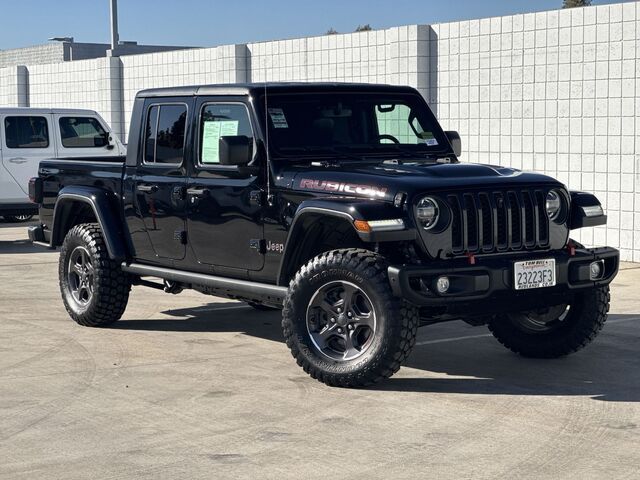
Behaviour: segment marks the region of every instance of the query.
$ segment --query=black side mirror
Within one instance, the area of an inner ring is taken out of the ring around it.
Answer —
[[[246,165],[252,160],[253,152],[253,143],[252,139],[246,136],[222,136],[219,140],[219,160],[221,165],[236,166]]]
[[[96,136],[94,142],[96,147],[104,147],[108,150],[114,149],[115,145],[113,138],[109,132],[106,132],[102,135]]]
[[[94,147],[103,147],[108,146],[109,142],[108,137],[107,137],[103,135],[95,135],[94,138]]]
[[[455,131],[444,131],[445,134],[452,148],[454,153],[457,157],[461,156],[462,152],[462,147],[460,135]]]

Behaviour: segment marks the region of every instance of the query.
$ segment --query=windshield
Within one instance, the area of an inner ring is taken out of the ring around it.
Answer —
[[[433,154],[449,151],[449,146],[439,125],[421,97],[412,94],[366,93],[351,93],[337,94],[332,92],[309,94],[268,94],[266,119],[269,130],[269,147],[275,157],[314,155],[334,155],[339,152],[350,156],[361,155]],[[259,104],[264,110],[264,97]],[[266,117],[263,110],[262,119]]]

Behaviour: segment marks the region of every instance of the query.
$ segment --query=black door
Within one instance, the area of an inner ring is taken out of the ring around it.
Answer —
[[[184,156],[188,106],[179,102],[172,103],[163,99],[162,103],[149,102],[146,108],[142,145],[143,150],[134,184],[137,213],[142,218],[153,252],[146,253],[149,258],[142,258],[151,261],[161,259],[181,260],[185,257],[186,247],[186,184],[187,180]]]
[[[240,172],[236,166],[220,166],[218,155],[218,141],[220,136],[242,135],[254,138],[249,112],[245,104],[240,102],[218,101],[214,99],[200,98],[197,103],[197,128],[193,167],[187,190],[188,214],[187,227],[190,245],[198,262],[202,264],[223,267],[229,267],[253,271],[262,269],[264,262],[263,247],[263,226],[260,206],[256,200],[261,186],[258,176]]]

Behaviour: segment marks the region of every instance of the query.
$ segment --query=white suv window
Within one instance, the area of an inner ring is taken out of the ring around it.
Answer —
[[[49,134],[47,121],[45,117],[39,116],[7,116],[4,121],[5,138],[7,147],[12,149],[29,148],[48,148],[49,144]]]
[[[66,148],[89,148],[104,147],[108,145],[108,134],[104,129],[97,119],[90,117],[60,117],[59,122],[62,144]]]

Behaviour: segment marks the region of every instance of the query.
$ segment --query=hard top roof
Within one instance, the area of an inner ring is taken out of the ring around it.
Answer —
[[[154,97],[187,96],[212,95],[224,95],[233,96],[256,95],[262,93],[266,88],[268,94],[289,93],[338,92],[342,91],[351,92],[379,92],[412,93],[416,92],[413,88],[406,86],[398,86],[382,84],[350,83],[293,82],[289,83],[281,82],[268,82],[266,83],[246,83],[201,85],[148,89],[139,91],[137,97],[141,98]]]

